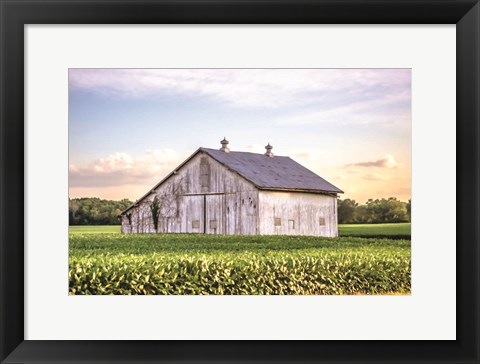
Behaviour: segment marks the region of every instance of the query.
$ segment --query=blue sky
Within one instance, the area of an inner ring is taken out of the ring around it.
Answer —
[[[411,71],[407,69],[273,69],[189,69],[70,69],[69,74],[69,131],[70,197],[138,198],[200,146],[214,148],[220,147],[219,141],[225,136],[229,141],[231,150],[263,153],[267,141],[272,144],[276,155],[288,155],[345,191],[343,198],[354,198],[361,202],[367,199],[394,196],[406,201],[410,196],[411,117]]]

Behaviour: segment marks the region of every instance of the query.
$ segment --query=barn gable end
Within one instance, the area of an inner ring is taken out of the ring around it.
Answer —
[[[193,233],[242,234],[255,234],[258,216],[257,211],[258,191],[253,184],[234,172],[229,170],[206,153],[200,150],[134,205],[121,214],[122,232],[127,233],[178,233],[182,232]],[[156,196],[160,205],[159,222],[156,232],[154,227],[152,214],[150,206]]]

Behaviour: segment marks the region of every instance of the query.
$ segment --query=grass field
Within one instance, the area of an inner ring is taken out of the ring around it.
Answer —
[[[119,227],[71,227],[69,250],[69,294],[255,294],[324,295],[351,294],[409,294],[411,274],[410,240],[348,237],[338,238],[283,236],[221,236],[197,234],[144,234],[126,235],[118,234]]]
[[[339,236],[384,236],[386,237],[391,236],[399,236],[406,237],[411,235],[411,223],[393,223],[389,224],[339,224]]]
[[[411,223],[397,223],[395,224],[339,224],[339,236],[346,236],[399,236],[406,237],[411,235]],[[108,233],[120,233],[120,226],[70,226],[69,230],[71,234]]]
[[[100,226],[69,226],[69,233],[72,234],[93,234],[114,233],[119,233],[122,231],[121,230],[119,225],[111,226],[107,226],[104,225]]]

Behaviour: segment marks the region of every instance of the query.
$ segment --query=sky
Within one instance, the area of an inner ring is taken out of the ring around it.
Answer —
[[[395,197],[406,202],[411,196],[411,69],[69,69],[69,197],[95,197],[117,200],[125,198],[135,201],[200,147],[221,148],[220,140],[227,137],[230,150],[263,153],[268,142],[272,145],[274,155],[289,156],[344,191],[340,198],[351,198],[362,204],[368,199]]]

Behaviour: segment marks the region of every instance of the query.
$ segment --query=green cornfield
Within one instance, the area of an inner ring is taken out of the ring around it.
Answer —
[[[346,237],[342,238],[332,238],[289,236],[235,236],[192,234],[148,234],[124,235],[116,233],[92,234],[75,233],[70,235],[69,248],[69,294],[74,295],[298,295],[340,295],[411,294],[411,252],[409,240]]]

